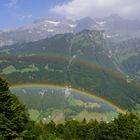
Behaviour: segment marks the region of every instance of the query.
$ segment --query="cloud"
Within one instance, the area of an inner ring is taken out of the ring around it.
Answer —
[[[32,18],[32,14],[28,14],[26,15],[17,15],[17,18],[22,21],[23,20]]]
[[[50,9],[50,11],[56,14],[59,14],[65,16],[69,18],[79,19],[80,18],[86,17],[88,16],[93,18],[96,17],[103,17],[108,16],[112,14],[116,13],[122,16],[122,17],[131,18],[139,18],[140,8],[140,0],[73,0],[69,2],[61,5],[57,5]]]
[[[20,0],[10,0],[10,1],[7,5],[8,8],[18,8],[19,6],[18,5],[18,1]]]

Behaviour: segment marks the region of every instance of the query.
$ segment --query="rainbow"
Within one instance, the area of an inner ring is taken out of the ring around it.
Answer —
[[[67,86],[63,86],[51,84],[18,84],[10,86],[10,89],[24,88],[39,87],[46,87],[50,88],[61,89],[65,90],[68,89],[78,94],[80,94],[85,95],[94,99],[98,101],[100,101],[114,108],[119,112],[122,113],[126,113],[127,111],[111,102],[101,97],[100,97],[93,93],[90,93],[86,91],[84,91],[77,89]]]
[[[25,52],[18,54],[19,53],[15,54],[17,53],[10,55],[12,54],[8,55],[7,54],[5,55],[1,55],[0,58],[1,60],[5,60],[5,59],[10,60],[25,59],[23,60],[28,59],[46,59],[57,60],[61,60],[59,61],[63,60],[63,61],[68,63],[69,59],[71,58],[70,56],[61,54],[47,53],[37,52],[39,53],[34,52],[30,53],[32,52]],[[76,64],[80,64],[88,68],[95,69],[102,72],[103,73],[109,74],[113,75],[116,79],[121,80],[127,81],[126,80],[126,79],[125,75],[124,75],[120,73],[118,73],[118,72],[106,67],[102,67],[98,64],[92,62],[88,60],[80,59],[82,58],[78,58],[74,60]]]

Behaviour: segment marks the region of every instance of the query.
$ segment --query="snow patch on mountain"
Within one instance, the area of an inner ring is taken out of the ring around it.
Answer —
[[[106,22],[107,21],[103,21],[99,22],[96,22],[96,24],[98,24],[100,26],[104,26]]]
[[[78,25],[70,24],[68,25],[72,28],[78,27],[76,26]]]
[[[48,32],[54,32],[54,30],[52,29],[47,29]]]
[[[106,38],[112,38],[112,36],[108,35],[107,34]]]
[[[49,23],[50,24],[54,24],[52,25],[57,26],[61,23],[57,21],[46,20],[45,22]]]

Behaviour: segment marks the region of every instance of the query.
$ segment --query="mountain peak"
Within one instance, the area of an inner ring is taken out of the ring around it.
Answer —
[[[103,21],[115,21],[122,20],[124,18],[120,17],[121,16],[117,14],[113,14],[111,15],[106,17],[100,18],[95,18],[95,21],[100,21],[98,22]]]

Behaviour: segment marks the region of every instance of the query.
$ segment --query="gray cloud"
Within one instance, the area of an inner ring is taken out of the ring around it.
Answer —
[[[112,14],[116,13],[123,17],[128,18],[134,19],[135,18],[139,18],[140,20],[139,12],[140,14],[140,0],[73,0],[69,2],[61,5],[57,5],[49,10],[51,11],[51,12],[65,16],[69,18],[79,19],[80,18],[88,16],[93,17],[91,18],[98,17],[103,17],[108,16]]]

